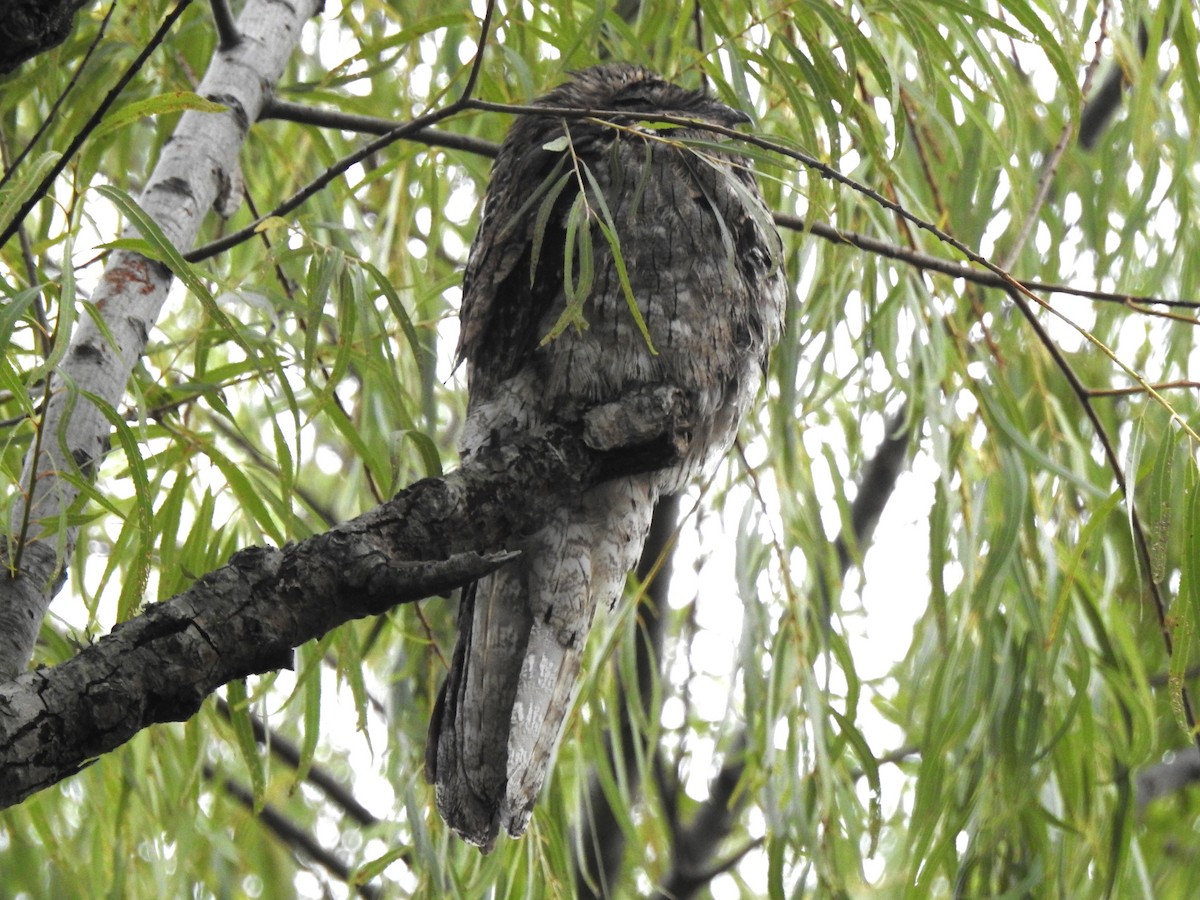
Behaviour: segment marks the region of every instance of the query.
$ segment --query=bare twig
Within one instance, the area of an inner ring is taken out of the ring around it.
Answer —
[[[317,863],[342,882],[349,883],[353,876],[353,871],[333,853],[318,843],[314,837],[270,804],[264,804],[256,811],[254,795],[232,778],[219,776],[212,766],[206,763],[203,767],[203,774],[208,780],[219,783],[234,800],[257,818],[260,822],[289,848]],[[373,900],[380,896],[378,890],[367,885],[358,885],[354,887],[360,896]]]
[[[848,245],[925,270],[988,287],[1005,289],[1014,281],[1030,292],[1065,294],[1103,302],[1168,306],[1200,310],[1200,300],[1171,299],[1095,290],[1033,280],[1017,280],[1007,273],[981,271],[975,267],[907,248],[867,235],[839,229],[819,221],[809,221],[789,213],[774,213],[773,218],[779,227],[811,233],[831,242]],[[424,116],[400,125],[391,120],[311,107],[289,101],[273,100],[268,105],[263,117],[293,121],[357,132],[394,137],[386,143],[402,139],[494,158],[500,147],[496,143],[429,127]],[[299,201],[282,206],[256,219],[259,224],[268,217],[289,212],[318,190],[306,187]],[[545,108],[486,103],[489,110],[517,113],[540,113]],[[373,144],[351,155],[354,159],[333,164],[337,175],[380,146]],[[210,245],[198,249],[190,259],[206,258],[229,247]],[[574,109],[555,111],[580,116],[614,115],[597,110]],[[646,116],[649,121],[664,119],[709,127],[707,123],[694,123],[674,117]],[[450,116],[444,109],[439,115],[438,122]],[[735,138],[746,139],[747,135],[730,131]],[[321,181],[321,188],[333,178]]]
[[[1091,401],[1091,394],[1081,382],[1063,353],[1053,341],[1034,313],[1026,298],[1020,291],[1010,290],[1009,295],[1066,380],[1095,431],[1107,462],[1127,507],[1136,551],[1146,588],[1153,602],[1159,628],[1168,658],[1174,654],[1174,643],[1167,615],[1166,601],[1157,582],[1151,575],[1153,568],[1149,543],[1139,512],[1129,491],[1124,471],[1115,447]],[[1181,684],[1180,693],[1184,716],[1198,748],[1200,748],[1200,733],[1197,729],[1191,698],[1186,686]],[[1158,394],[1148,385],[1142,384],[1155,398]],[[1035,302],[1046,305],[1034,297]]]
[[[336,162],[303,188],[245,227],[222,238],[184,254],[184,258],[192,263],[210,258],[252,238],[267,219],[284,216],[298,207],[352,167],[373,154],[399,140],[407,138],[470,107],[475,101],[471,98],[477,79],[488,37],[491,19],[494,11],[494,0],[489,1],[482,23],[480,39],[465,88],[460,98],[443,108],[417,117],[396,127]]]
[[[1120,388],[1096,389],[1088,389],[1088,395],[1093,398],[1129,396],[1133,395],[1146,394],[1148,390],[1159,391],[1174,389],[1200,390],[1200,382],[1187,380],[1173,380],[1175,381],[1157,383],[1146,386],[1132,386]]]
[[[397,127],[397,123],[393,120],[307,105],[273,97],[266,105],[260,119],[272,119],[290,121],[358,133],[382,135],[389,133]],[[406,136],[407,140],[432,146],[465,151],[482,156],[494,158],[499,153],[499,144],[479,138],[431,128],[422,128]]]
[[[808,231],[831,242],[845,244],[925,270],[991,288],[1006,289],[1009,285],[1008,281],[994,273],[903,247],[863,234],[838,229],[819,221],[809,222],[798,216],[784,213],[774,213],[776,225],[793,230]],[[1165,299],[1094,290],[1035,280],[1017,280],[1018,284],[1031,293],[1062,294],[1103,302],[1115,303],[1128,306],[1132,304],[1160,305],[1200,310],[1200,300]],[[1137,313],[1154,314],[1152,310],[1139,309],[1131,306]]]
[[[305,779],[317,787],[347,815],[366,828],[379,823],[379,819],[363,806],[346,787],[320,766],[311,765]],[[301,758],[300,749],[276,730],[270,728],[259,716],[251,714],[249,718],[254,737],[259,744],[269,747],[272,754],[294,770],[300,769]],[[216,707],[221,716],[232,721],[232,711],[224,698],[218,697]]]

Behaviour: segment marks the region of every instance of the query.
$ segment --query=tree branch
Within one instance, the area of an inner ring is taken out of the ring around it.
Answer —
[[[908,406],[906,402],[887,422],[884,438],[858,480],[856,494],[851,506],[851,528],[839,534],[835,542],[839,570],[838,579],[843,581],[852,563],[860,560],[862,549],[869,543],[875,527],[907,462],[912,427],[908,420]]]
[[[395,120],[372,116],[349,113],[338,110],[311,106],[274,97],[264,108],[259,120],[273,119],[366,134],[385,135],[398,127]],[[418,129],[405,136],[407,140],[432,146],[465,151],[493,159],[499,153],[499,144],[484,139],[427,127]]]
[[[1135,780],[1136,807],[1139,813],[1143,813],[1148,804],[1158,798],[1184,789],[1200,780],[1200,752],[1195,745],[1176,749],[1160,762],[1144,768],[1137,773]]]
[[[1080,118],[1078,140],[1083,149],[1092,149],[1105,130],[1109,122],[1118,109],[1125,90],[1130,84],[1129,73],[1119,60],[1114,62],[1105,80],[1093,95],[1087,99]],[[1144,58],[1148,50],[1149,36],[1144,20],[1139,22],[1137,45],[1139,58]],[[1101,39],[1105,36],[1102,30]]]
[[[678,830],[674,842],[671,867],[656,896],[662,900],[682,900],[693,895],[721,870],[710,863],[723,840],[731,833],[742,804],[735,796],[745,767],[745,754],[748,746],[746,729],[739,732],[718,774],[711,784],[709,795],[687,826]]]
[[[428,127],[428,116],[400,126],[393,120],[332,110],[273,98],[264,109],[261,118],[286,120],[366,134],[387,135],[395,132],[406,140],[495,158],[500,146],[490,141]],[[869,235],[839,229],[824,222],[806,220],[794,214],[775,212],[772,217],[779,228],[812,233],[829,242],[847,245],[927,271],[935,272],[990,288],[1009,289],[1011,279],[986,270],[898,245]],[[1016,283],[1031,292],[1065,294],[1098,301],[1123,304],[1160,305],[1192,309],[1200,308],[1200,301],[1134,295],[1031,280],[1021,280]],[[286,205],[258,218],[258,223],[273,215],[282,215],[316,192],[306,187]],[[375,142],[329,168],[341,173],[361,157],[380,148]],[[227,247],[223,244],[200,248],[186,258],[193,261],[207,257]],[[447,111],[441,111],[437,120],[447,118]],[[578,115],[587,114],[588,110],[575,110]]]
[[[264,804],[257,812],[254,795],[232,778],[222,777],[207,763],[202,770],[206,778],[221,785],[226,793],[248,812],[260,821],[264,827],[295,853],[306,857],[319,864],[344,883],[349,884],[354,872],[332,852],[323,847],[314,837],[270,804]],[[379,890],[367,885],[355,885],[354,890],[366,900],[374,900],[380,896]]]
[[[378,824],[379,819],[357,800],[353,793],[319,765],[311,765],[307,771],[306,780],[321,790],[329,800],[360,825],[366,827]],[[270,728],[258,715],[250,714],[249,719],[256,742],[270,749],[271,754],[294,770],[299,770],[301,766],[301,751],[295,744],[277,731]],[[225,699],[218,696],[216,703],[219,714],[227,720],[232,720],[233,713]]]
[[[5,808],[74,773],[152,724],[191,718],[209,693],[231,680],[291,666],[293,648],[352,619],[381,614],[396,605],[447,591],[480,577],[513,558],[513,553],[495,551],[518,546],[564,498],[601,480],[659,468],[679,457],[679,422],[665,418],[663,443],[594,452],[582,437],[557,429],[479,453],[454,474],[418,481],[391,501],[329,531],[285,548],[247,548],[174,599],[153,606],[59,666],[32,671],[0,686],[0,808]]]

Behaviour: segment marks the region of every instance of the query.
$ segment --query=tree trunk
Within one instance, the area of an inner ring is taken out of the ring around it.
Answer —
[[[167,266],[131,251],[113,251],[92,299],[91,315],[80,316],[67,350],[53,377],[52,396],[25,464],[21,482],[28,494],[15,506],[10,524],[12,555],[2,556],[11,577],[0,580],[0,678],[13,677],[28,664],[40,626],[62,579],[62,565],[72,552],[77,530],[64,523],[79,497],[78,479],[90,480],[109,445],[110,416],[123,396],[132,369],[140,357],[174,278]],[[185,112],[137,202],[181,253],[193,245],[208,209],[233,210],[242,198],[238,155],[250,125],[256,120],[299,39],[301,27],[321,6],[320,0],[299,0],[294,4],[249,0],[237,24],[242,40],[216,54],[196,93],[228,107],[223,113]]]

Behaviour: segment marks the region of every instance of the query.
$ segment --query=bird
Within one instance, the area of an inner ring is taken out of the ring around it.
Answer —
[[[524,834],[557,750],[577,688],[585,643],[597,609],[613,608],[642,550],[657,497],[676,491],[729,449],[761,383],[769,350],[781,332],[787,291],[781,240],[747,159],[735,151],[727,130],[751,121],[748,116],[701,91],[684,88],[637,64],[612,61],[578,71],[531,104],[560,114],[528,112],[516,117],[499,149],[464,273],[457,359],[467,365],[467,413],[458,449],[465,462],[480,451],[551,426],[578,426],[597,407],[622,408],[656,389],[677,390],[688,402],[690,435],[684,455],[641,474],[616,476],[574,496],[565,495],[535,533],[514,537],[521,556],[461,591],[456,649],[434,708],[426,751],[426,770],[440,815],[461,838],[488,853],[502,829],[514,838]],[[620,448],[622,416],[615,416],[605,441]],[[590,116],[565,117],[563,109],[592,111]],[[674,116],[675,123],[646,121],[655,116]],[[705,126],[726,128],[724,138]]]

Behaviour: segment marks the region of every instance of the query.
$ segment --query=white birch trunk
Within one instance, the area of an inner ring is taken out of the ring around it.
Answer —
[[[10,524],[10,548],[15,549],[28,503],[32,504],[18,573],[0,579],[0,678],[11,678],[28,665],[42,620],[62,580],[63,565],[72,551],[78,529],[59,526],[60,517],[76,501],[79,491],[64,474],[75,473],[89,479],[108,448],[110,425],[98,408],[77,391],[90,391],[111,407],[117,407],[166,297],[173,277],[162,265],[130,251],[113,252],[91,301],[112,338],[111,343],[89,314],[80,316],[66,353],[52,380],[53,394],[41,425],[40,450],[27,456],[21,489],[33,484],[32,496],[16,505]],[[236,26],[243,39],[236,47],[217,51],[196,93],[230,108],[222,113],[185,112],[137,201],[179,251],[186,252],[195,242],[203,218],[214,204],[225,210],[240,202],[239,153],[250,125],[255,122],[298,41],[302,25],[318,11],[322,0],[248,0]]]

